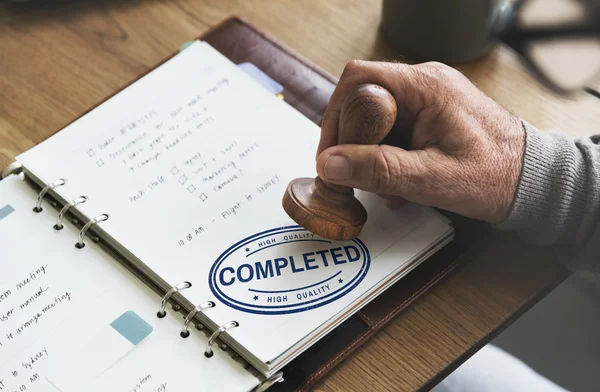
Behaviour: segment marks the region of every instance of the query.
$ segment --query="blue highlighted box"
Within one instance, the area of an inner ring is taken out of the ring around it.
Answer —
[[[110,324],[115,330],[134,345],[137,345],[153,331],[153,327],[145,321],[133,311],[128,311],[124,313]]]
[[[269,91],[274,94],[281,94],[284,90],[283,86],[270,77],[255,65],[249,62],[247,62],[238,64],[238,67]]]

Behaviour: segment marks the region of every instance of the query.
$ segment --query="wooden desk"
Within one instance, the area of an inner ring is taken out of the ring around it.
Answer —
[[[313,0],[247,1],[243,0],[147,1],[62,1],[35,1],[39,5],[0,6],[0,167],[4,168],[19,153],[32,147],[110,94],[149,69],[185,42],[231,14],[242,15],[336,76],[350,59],[399,59],[379,35],[380,1]],[[568,272],[555,264],[529,263],[519,266],[503,266],[485,255],[511,257],[510,241],[507,237],[489,247],[484,255],[455,272],[393,321],[367,345],[333,372],[318,388],[323,391],[351,390],[403,390],[427,389],[471,355],[566,277]],[[596,132],[600,119],[600,103],[589,95],[572,102],[555,96],[535,83],[509,51],[501,48],[485,58],[460,68],[483,90],[516,114],[543,128],[559,128],[574,135],[589,135]]]

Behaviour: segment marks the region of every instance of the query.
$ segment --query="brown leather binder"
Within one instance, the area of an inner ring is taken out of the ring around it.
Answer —
[[[459,265],[473,259],[479,246],[483,246],[489,237],[490,230],[487,225],[445,213],[451,220],[457,232],[453,241],[379,296],[294,360],[283,369],[285,381],[274,385],[268,391],[309,390],[337,365],[358,349],[391,320]],[[337,80],[295,52],[249,23],[238,17],[230,17],[197,38],[208,43],[235,63],[251,62],[283,86],[285,101],[317,124],[321,122],[330,96],[334,90]],[[161,289],[148,280],[147,284],[159,294]]]
[[[409,305],[463,261],[468,250],[467,243],[477,243],[473,239],[482,238],[488,230],[484,226],[458,217],[450,216],[455,226],[460,226],[455,240],[381,295],[283,369],[285,382],[273,386],[269,390],[308,390],[324,377],[327,373],[351,354],[384,326],[390,320]],[[337,82],[335,78],[256,27],[239,17],[231,17],[214,27],[198,38],[207,42],[235,63],[251,62],[283,86],[285,101],[316,123],[320,125],[329,99]]]

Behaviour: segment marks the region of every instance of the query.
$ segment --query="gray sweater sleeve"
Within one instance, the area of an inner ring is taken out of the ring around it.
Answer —
[[[507,218],[495,227],[517,231],[524,240],[537,244],[555,247],[564,264],[572,270],[583,270],[600,272],[600,134],[589,138],[574,139],[558,132],[542,132],[524,121],[526,136],[526,143],[522,171],[512,208]]]

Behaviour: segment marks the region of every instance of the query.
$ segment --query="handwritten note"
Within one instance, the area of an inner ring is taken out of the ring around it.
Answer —
[[[157,380],[153,378],[152,374],[147,374],[141,377],[140,377],[138,382],[130,388],[129,387],[129,392],[163,392],[167,391],[167,387],[168,383]]]
[[[260,144],[252,139],[246,140],[230,137],[228,141],[219,145],[211,142],[212,135],[222,131],[218,124],[225,123],[230,114],[223,113],[219,103],[218,94],[227,94],[226,90],[230,85],[228,78],[220,78],[199,91],[195,90],[179,98],[180,102],[170,102],[129,120],[123,120],[127,125],[116,126],[112,131],[100,134],[97,141],[90,140],[90,147],[83,152],[88,160],[95,162],[95,169],[105,171],[109,170],[124,175],[123,170],[132,175],[131,186],[124,188],[122,193],[129,203],[137,203],[146,198],[153,192],[171,184],[178,188],[178,194],[185,194],[200,203],[211,203],[211,200],[233,189],[245,176],[245,168],[255,155],[260,154]],[[194,143],[194,148],[190,149],[190,143]]]
[[[227,80],[221,80],[212,85],[200,95],[195,91],[193,97],[169,107],[153,109],[135,118],[125,120],[111,132],[103,133],[100,139],[91,143],[85,152],[87,159],[94,162],[98,170],[106,170],[113,165],[122,165],[127,171],[134,173],[140,170],[152,169],[155,163],[164,159],[166,152],[175,149],[190,136],[203,132],[215,121],[209,111],[209,107],[202,104],[208,95],[218,92],[220,88],[227,86]]]
[[[264,160],[262,145],[272,143],[269,138],[279,139],[274,135],[266,139],[249,133],[240,134],[238,116],[254,117],[260,105],[236,111],[235,116],[224,110],[223,101],[235,101],[235,90],[228,91],[234,83],[229,77],[222,77],[217,74],[200,87],[191,89],[182,88],[180,94],[155,102],[154,106],[130,118],[124,118],[118,123],[88,140],[88,147],[78,149],[89,170],[100,175],[109,174],[118,187],[112,190],[116,202],[126,208],[135,208],[140,202],[144,209],[152,199],[161,198],[168,192],[173,201],[185,198],[194,202],[189,206],[214,210],[216,214],[182,233],[172,240],[182,246],[196,236],[207,231],[217,219],[233,219],[241,208],[246,208],[271,185],[280,182],[276,166],[258,178],[254,169]],[[241,199],[226,205],[218,203],[243,187],[247,190],[249,180],[255,183],[253,192],[244,192]]]
[[[36,349],[26,356],[23,356],[20,363],[14,363],[11,369],[7,371],[0,371],[0,391],[26,391],[35,390],[37,386],[44,387],[42,384],[46,385],[43,376],[43,372],[39,370],[48,360],[49,355],[47,347],[44,347],[40,349]]]
[[[9,259],[16,264],[21,264],[20,272],[13,273],[11,279],[5,279],[0,289],[3,293],[0,305],[0,391],[31,391],[32,387],[44,382],[43,377],[45,366],[50,362],[53,350],[44,339],[63,324],[65,320],[72,319],[85,307],[85,303],[97,293],[95,284],[85,289],[73,278],[70,283],[65,275],[65,266],[61,258],[55,259],[46,255],[44,264],[32,264],[36,260],[41,260],[40,253],[48,249],[43,246],[34,251],[21,250],[22,257]]]
[[[13,352],[33,340],[40,329],[44,330],[55,323],[67,309],[74,298],[69,288],[74,286],[69,284],[62,285],[56,281],[62,279],[56,275],[57,269],[51,267],[47,263],[35,267],[25,274],[18,275],[10,284],[4,284],[2,300],[0,304],[0,355]]]

